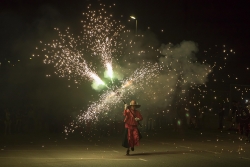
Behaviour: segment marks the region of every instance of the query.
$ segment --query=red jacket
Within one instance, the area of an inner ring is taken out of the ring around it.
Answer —
[[[131,108],[129,112],[129,109],[125,110],[124,109],[124,114],[123,114],[125,117],[124,121],[125,123],[125,128],[130,128],[134,126],[136,126],[139,124],[137,123],[139,122],[135,121],[135,117],[139,118],[141,122],[142,119],[143,121],[143,118],[139,111],[137,110],[132,110]]]

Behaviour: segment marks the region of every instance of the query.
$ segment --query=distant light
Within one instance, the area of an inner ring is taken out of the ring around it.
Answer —
[[[137,19],[133,16],[130,16],[130,18],[135,19]]]

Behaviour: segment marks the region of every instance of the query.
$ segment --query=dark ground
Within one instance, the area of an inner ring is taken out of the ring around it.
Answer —
[[[17,135],[1,136],[0,166],[3,167],[13,166],[18,167],[25,166],[40,167],[54,166],[58,167],[65,166],[122,166],[169,166],[173,167],[178,166],[190,166],[194,167],[207,166],[211,167],[216,166],[245,166],[250,164],[250,143],[239,140],[239,136],[236,132],[224,130],[223,131],[215,130],[194,130],[190,129],[174,132],[170,129],[166,130],[160,130],[156,132],[142,132],[143,136],[139,147],[135,147],[135,151],[131,153],[129,157],[125,155],[126,149],[121,146],[122,138],[122,134],[101,137],[94,133],[90,135],[80,136],[76,134],[68,136],[67,141],[64,135],[47,134],[41,135]]]

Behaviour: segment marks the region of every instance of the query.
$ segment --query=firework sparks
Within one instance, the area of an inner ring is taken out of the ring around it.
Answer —
[[[104,64],[107,70],[108,76],[112,80],[113,75],[112,66],[112,55],[117,52],[118,39],[122,31],[125,27],[121,25],[119,21],[111,18],[114,17],[105,10],[105,5],[101,4],[100,3],[101,9],[97,11],[93,10],[89,10],[87,13],[83,13],[84,16],[86,16],[86,20],[82,21],[83,25],[83,38],[82,44],[86,45],[87,49],[88,47],[93,54],[91,55],[94,56],[100,56],[103,64]],[[91,8],[91,4],[90,6],[87,8]]]
[[[175,46],[171,44],[165,45],[158,49],[153,43],[143,41],[146,37],[145,33],[137,36],[135,41],[129,30],[125,31],[123,26],[117,21],[104,9],[106,5],[101,5],[101,10],[90,10],[82,15],[86,18],[82,21],[83,29],[80,36],[75,37],[70,33],[68,28],[65,33],[61,33],[57,28],[59,38],[55,40],[50,44],[46,44],[44,49],[45,57],[44,63],[49,64],[53,64],[56,69],[56,73],[61,77],[74,78],[76,83],[84,79],[94,81],[96,85],[105,85],[107,89],[99,94],[99,100],[93,101],[85,111],[77,116],[77,118],[70,124],[70,128],[66,128],[67,133],[72,132],[81,124],[89,120],[97,120],[101,114],[114,109],[120,101],[136,94],[138,100],[141,96],[141,102],[150,102],[159,105],[160,100],[166,106],[173,101],[174,97],[181,101],[185,102],[187,111],[190,106],[201,106],[201,99],[205,99],[207,91],[200,88],[201,85],[207,87],[206,83],[208,75],[214,70],[222,71],[227,65],[226,60],[228,60],[230,54],[234,54],[233,49],[227,50],[224,45],[222,51],[224,55],[222,62],[225,64],[221,65],[218,61],[212,62],[204,56],[205,60],[198,61],[194,54],[199,50],[193,41],[182,42],[180,45]],[[104,75],[111,80],[111,84],[105,84],[96,71],[105,71],[100,69],[96,62],[100,62],[102,66],[106,69]],[[142,47],[138,39],[142,40],[146,47]],[[212,74],[213,81],[220,81]],[[191,93],[190,89],[199,91],[197,93]],[[116,83],[119,74],[119,84]],[[210,50],[204,52],[206,56]],[[155,63],[147,63],[147,59],[150,61]],[[92,9],[91,4],[87,9]],[[119,61],[116,66],[116,60]]]
[[[95,71],[94,66],[89,66],[87,62],[84,57],[90,56],[94,58],[97,56],[101,57],[101,60],[107,70],[107,76],[113,81],[112,54],[116,53],[117,39],[120,33],[124,27],[118,22],[112,19],[112,15],[108,15],[106,10],[104,9],[105,5],[99,4],[103,8],[97,11],[91,10],[86,13],[82,13],[86,20],[82,21],[83,27],[82,36],[74,37],[74,35],[69,32],[69,28],[67,28],[65,34],[61,33],[58,28],[54,29],[58,31],[59,38],[55,40],[50,44],[44,44],[45,48],[41,50],[45,53],[45,57],[44,64],[54,64],[54,66],[57,70],[55,73],[61,77],[78,78],[75,82],[77,83],[84,78],[94,81],[98,84],[105,85],[105,84],[100,78]],[[90,8],[91,4],[87,7]]]
[[[45,59],[44,62],[45,64],[49,64],[53,63],[55,68],[58,70],[55,73],[59,75],[61,77],[65,77],[67,76],[70,80],[72,77],[79,78],[79,80],[80,80],[85,77],[86,77],[90,80],[95,81],[99,84],[101,84],[105,85],[104,83],[96,73],[91,70],[85,59],[82,58],[82,53],[81,55],[78,51],[74,51],[68,48],[63,45],[56,43],[52,43],[54,44],[50,45],[53,50],[47,52],[53,55],[51,56],[45,55]],[[75,80],[76,84],[79,81]],[[44,49],[45,52],[48,49]]]
[[[70,128],[66,127],[65,133],[71,132],[80,124],[84,123],[89,120],[97,120],[99,115],[104,112],[109,111],[118,103],[119,103],[125,98],[129,95],[134,94],[135,94],[136,91],[143,90],[143,86],[147,84],[150,81],[154,81],[153,79],[157,76],[159,75],[161,68],[157,63],[155,64],[147,63],[147,64],[143,66],[144,67],[138,69],[127,79],[122,81],[123,83],[121,87],[114,90],[111,89],[107,91],[103,94],[101,95],[99,100],[92,103],[85,112],[77,117],[75,121],[70,124],[74,128]],[[146,79],[148,82],[145,82]]]

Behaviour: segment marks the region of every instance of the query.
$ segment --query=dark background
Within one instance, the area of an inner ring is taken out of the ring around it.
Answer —
[[[92,90],[88,81],[83,81],[79,86],[66,79],[55,76],[51,77],[46,77],[47,74],[54,71],[53,67],[44,65],[41,57],[32,57],[40,40],[44,41],[53,39],[55,35],[53,28],[56,27],[63,29],[70,25],[73,32],[79,32],[80,22],[82,15],[89,3],[94,4],[103,3],[108,5],[115,3],[116,7],[112,11],[116,18],[122,21],[128,29],[134,30],[135,26],[133,22],[128,22],[129,15],[135,15],[138,20],[138,32],[150,31],[154,33],[160,45],[170,43],[177,44],[184,40],[196,42],[199,45],[198,60],[204,60],[203,50],[209,50],[209,54],[214,56],[206,60],[211,64],[215,62],[222,63],[222,54],[223,48],[232,49],[237,53],[228,59],[226,71],[221,72],[216,69],[209,76],[209,80],[207,84],[211,89],[229,93],[230,84],[250,85],[249,72],[249,33],[250,26],[249,9],[249,5],[246,1],[186,0],[136,1],[129,0],[123,1],[80,1],[38,0],[34,1],[28,0],[1,0],[0,3],[0,74],[0,107],[2,124],[4,117],[4,110],[7,109],[12,113],[13,120],[17,120],[18,114],[26,124],[22,131],[32,131],[27,128],[35,124],[33,122],[47,122],[46,125],[51,132],[61,132],[62,126],[73,118],[78,114],[80,109],[86,108],[90,101],[94,100],[98,97],[98,93]],[[215,73],[217,79],[226,78],[225,76],[229,75],[233,77],[222,82],[213,83]],[[231,78],[239,78],[236,80]]]

